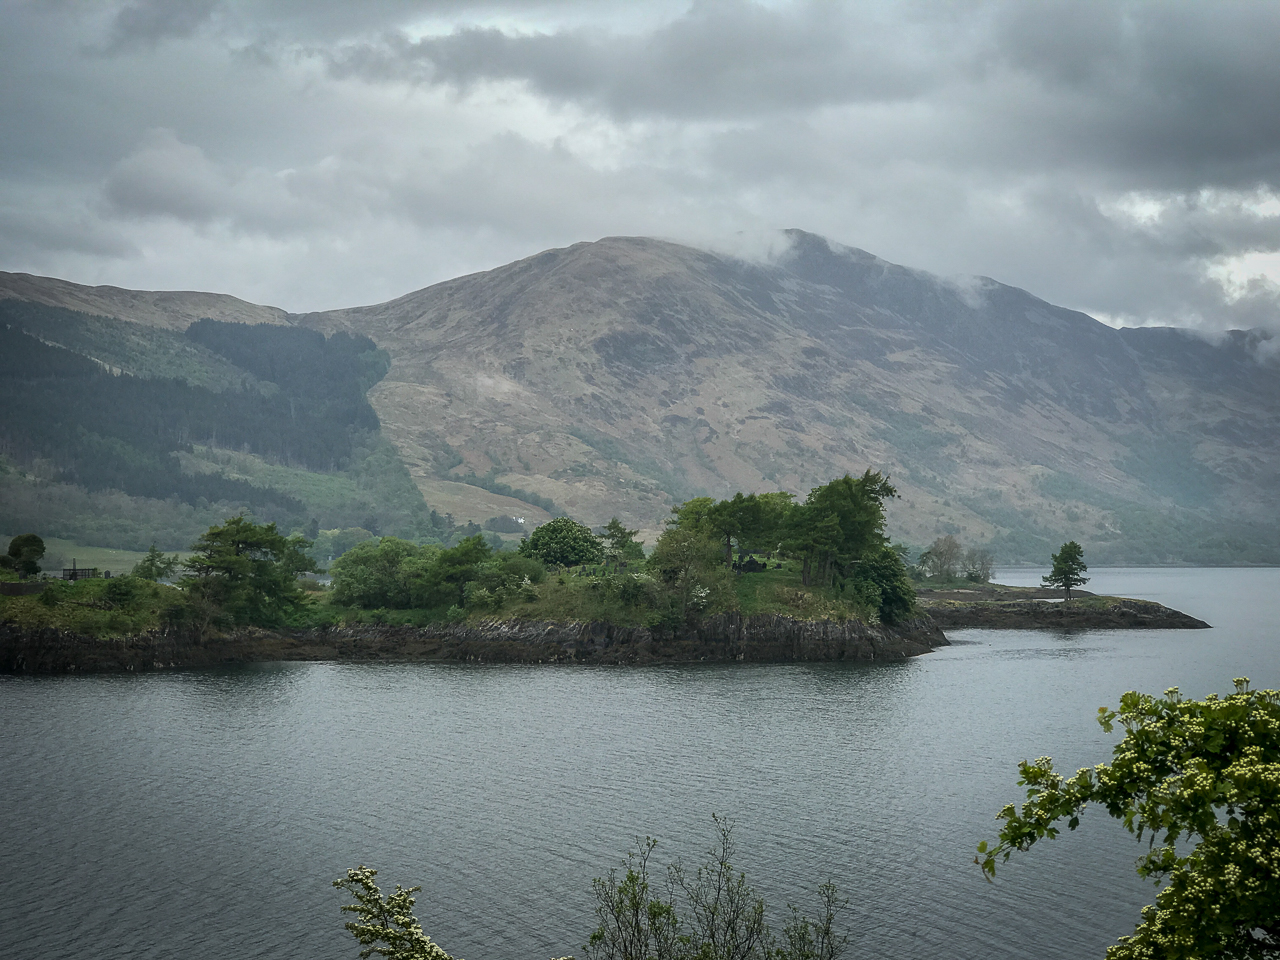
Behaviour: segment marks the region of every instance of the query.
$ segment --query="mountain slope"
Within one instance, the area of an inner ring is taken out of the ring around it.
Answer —
[[[1274,373],[1247,346],[1215,345],[1177,333],[1121,331],[989,279],[956,285],[793,230],[788,250],[771,263],[747,263],[657,240],[618,237],[551,251],[484,273],[449,281],[380,305],[300,316],[295,321],[327,331],[345,329],[368,335],[392,356],[391,372],[370,396],[387,433],[401,450],[428,499],[472,475],[535,492],[593,524],[614,515],[652,532],[672,502],[695,494],[783,488],[801,493],[833,476],[872,467],[889,473],[904,497],[890,513],[897,534],[921,546],[944,532],[995,545],[1005,558],[1039,558],[1069,535],[1085,542],[1095,559],[1224,559],[1273,557],[1280,403]],[[1224,542],[1204,546],[1209,530]]]
[[[0,298],[30,302],[172,330],[185,330],[192,322],[204,318],[243,323],[287,323],[287,313],[278,308],[253,304],[225,294],[179,291],[134,291],[111,286],[86,286],[52,278],[37,277],[29,274],[0,272]]]
[[[252,325],[202,319],[182,333],[25,301],[0,300],[0,531],[33,530],[99,546],[185,548],[210,525],[242,510],[291,530],[361,530],[346,537],[381,531],[404,536],[446,538],[450,533],[448,520],[430,513],[393,447],[379,434],[377,418],[364,394],[386,371],[387,359],[370,340],[282,325]]]

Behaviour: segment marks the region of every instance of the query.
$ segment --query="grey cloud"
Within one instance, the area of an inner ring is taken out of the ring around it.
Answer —
[[[119,231],[101,222],[86,209],[72,209],[51,214],[49,210],[9,206],[0,209],[0,257],[11,264],[34,264],[55,261],[58,254],[69,254],[114,260],[138,257],[140,252],[136,245]]]
[[[1280,217],[1271,215],[1279,170],[1280,7],[1262,4],[1036,3],[972,0],[957,4],[703,1],[675,8],[557,0],[476,4],[457,0],[226,0],[181,4],[9,4],[0,36],[0,85],[16,94],[0,101],[0,268],[75,269],[88,279],[189,287],[198,282],[297,308],[372,300],[549,247],[624,232],[733,247],[736,238],[794,225],[939,274],[988,274],[1056,302],[1134,322],[1279,326],[1274,284],[1237,277],[1227,290],[1212,271],[1235,258],[1280,249]]]
[[[464,92],[485,81],[519,81],[547,99],[577,103],[616,118],[658,117],[735,120],[842,105],[928,103],[943,109],[931,138],[938,149],[958,149],[956,158],[1018,166],[1086,167],[1105,172],[1121,183],[1156,180],[1164,187],[1190,189],[1207,180],[1244,184],[1274,181],[1280,152],[1280,111],[1274,108],[1274,91],[1280,87],[1280,5],[1229,3],[1176,5],[1126,2],[976,3],[924,10],[909,4],[847,6],[813,1],[769,8],[744,1],[695,4],[688,13],[650,31],[619,34],[602,27],[528,33],[471,27],[414,41],[394,32],[340,46],[325,53],[336,75],[455,86]]]
[[[1261,182],[1275,183],[1280,152],[1280,115],[1273,93],[1280,85],[1280,59],[1274,55],[1280,40],[1280,6],[1254,3],[1175,4],[1059,2],[1052,4],[1010,4],[993,35],[993,70],[1002,67],[1033,84],[1011,105],[1017,125],[1041,133],[1064,160],[1139,175],[1144,184],[1191,190],[1208,181],[1244,186]]]
[[[357,170],[336,170],[324,163],[305,169],[274,172],[258,167],[233,166],[214,162],[198,147],[182,142],[170,129],[151,129],[134,150],[114,166],[102,184],[102,196],[110,215],[126,218],[168,218],[200,227],[216,222],[237,231],[277,237],[288,237],[335,226],[342,218],[358,217],[367,211],[359,199],[366,176]]]
[[[539,93],[558,100],[581,101],[617,116],[736,117],[861,100],[899,100],[920,94],[941,70],[939,60],[950,60],[936,37],[924,36],[922,45],[884,43],[887,25],[837,4],[808,2],[798,10],[766,8],[749,2],[696,3],[688,13],[647,33],[620,35],[601,28],[578,28],[551,33],[511,33],[495,28],[466,28],[413,42],[397,34],[346,46],[329,59],[339,76],[449,84],[465,89],[486,80],[525,80]],[[930,35],[935,27],[926,23],[898,22],[893,27],[903,33]]]
[[[188,37],[209,20],[218,4],[218,0],[134,0],[117,11],[111,22],[106,49],[113,52],[133,48],[140,45],[150,45],[165,39]]]
[[[104,195],[116,212],[125,215],[165,215],[196,222],[207,222],[218,213],[229,186],[226,179],[198,148],[180,142],[171,130],[159,129],[150,131],[139,148],[115,165],[104,185]]]

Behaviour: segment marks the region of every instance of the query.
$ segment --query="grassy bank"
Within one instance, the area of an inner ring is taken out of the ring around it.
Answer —
[[[584,566],[551,573],[537,583],[496,591],[487,599],[468,599],[461,603],[428,609],[399,609],[346,607],[331,602],[332,591],[315,592],[309,615],[316,623],[359,623],[419,625],[449,621],[478,620],[602,621],[624,626],[650,626],[701,614],[737,611],[744,615],[777,614],[804,620],[858,620],[877,623],[875,611],[856,596],[837,587],[803,586],[799,562],[785,561],[762,571],[725,575],[723,584],[702,610],[673,610],[665,593],[650,575],[629,570],[618,571],[599,566]]]
[[[114,577],[110,579],[89,579],[72,582],[51,581],[42,593],[18,597],[0,596],[0,619],[14,622],[27,629],[53,628],[100,638],[133,635],[160,628],[170,611],[182,602],[182,592],[173,587],[131,577]]]

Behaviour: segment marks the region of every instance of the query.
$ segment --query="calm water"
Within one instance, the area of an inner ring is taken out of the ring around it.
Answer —
[[[1212,622],[1214,631],[1058,633],[955,631],[952,647],[901,665],[626,668],[280,665],[144,676],[0,679],[0,811],[4,884],[0,905],[0,956],[18,958],[355,958],[358,946],[342,929],[333,879],[355,864],[377,866],[385,883],[422,884],[417,910],[428,931],[452,953],[475,960],[535,960],[580,951],[591,924],[590,880],[621,859],[636,834],[659,838],[658,857],[696,859],[710,842],[713,811],[736,818],[740,865],[773,907],[809,902],[813,886],[832,878],[848,898],[854,958],[1087,958],[1130,929],[1155,890],[1132,873],[1139,846],[1095,809],[1079,834],[1041,845],[987,884],[971,861],[977,841],[991,836],[995,811],[1017,797],[1016,761],[1049,753],[1067,770],[1105,759],[1113,739],[1098,728],[1092,715],[1127,689],[1225,692],[1236,675],[1280,687],[1280,569],[1250,570],[1094,570],[1090,589],[1162,600]],[[1039,572],[1004,573],[1005,582],[1038,582]]]

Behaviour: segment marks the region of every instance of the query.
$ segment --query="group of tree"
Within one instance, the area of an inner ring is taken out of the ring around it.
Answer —
[[[790,493],[738,494],[729,499],[695,498],[673,509],[672,520],[656,544],[654,556],[665,580],[695,581],[709,572],[708,544],[715,544],[724,568],[733,565],[735,547],[740,561],[758,553],[784,556],[799,561],[803,587],[835,587],[859,598],[886,622],[904,619],[914,610],[915,595],[900,553],[892,548],[885,533],[885,501],[896,496],[896,489],[878,472],[868,470],[856,478],[848,474],[812,490],[801,504]]]
[[[918,572],[924,577],[950,581],[961,578],[978,583],[989,582],[994,568],[995,558],[989,550],[973,547],[966,549],[951,533],[936,539],[918,558],[915,565]]]
[[[467,609],[522,589],[525,577],[534,585],[543,569],[601,565],[610,585],[625,593],[629,602],[649,603],[658,618],[681,622],[731,603],[734,565],[758,553],[797,561],[803,587],[834,588],[888,623],[910,616],[915,600],[904,563],[885,537],[884,501],[896,493],[882,475],[869,471],[857,478],[847,475],[812,491],[802,504],[789,493],[737,494],[730,499],[696,498],[674,508],[669,522],[647,560],[635,532],[614,517],[599,536],[573,518],[559,517],[537,527],[518,545],[518,557],[534,565],[524,567],[475,536],[446,551],[388,538],[358,544],[333,563],[334,602],[364,607],[433,608],[449,603]],[[464,584],[479,581],[469,595]]]
[[[357,370],[328,384],[333,394],[294,395],[282,390],[269,394],[257,389],[215,391],[174,379],[151,379],[109,372],[88,358],[42,342],[10,327],[0,327],[0,410],[5,414],[4,435],[18,456],[42,456],[56,463],[64,476],[91,489],[111,487],[141,496],[244,500],[269,504],[285,496],[277,491],[244,489],[249,485],[217,475],[184,475],[171,455],[198,442],[248,450],[276,460],[329,471],[350,459],[357,432],[378,429],[378,419],[362,394],[356,399],[352,386],[359,383]]]
[[[331,568],[334,603],[365,608],[445,610],[489,609],[518,592],[528,593],[529,588],[545,579],[545,568],[539,559],[513,552],[497,552],[481,535],[474,535],[447,549],[434,545],[421,545],[391,537],[363,541],[337,559]]]
[[[364,393],[386,373],[388,360],[368,338],[339,333],[327,338],[317,332],[290,327],[201,320],[189,327],[186,337],[226,357],[250,375],[241,386],[217,390],[172,378],[135,376],[106,369],[94,360],[27,334],[21,326],[0,324],[0,439],[14,460],[51,466],[51,479],[95,491],[118,490],[136,498],[175,499],[198,507],[225,503],[288,527],[305,524],[309,509],[296,495],[266,484],[184,467],[178,455],[191,453],[195,444],[253,453],[274,462],[321,472],[356,471],[364,459],[377,461],[355,478],[376,505],[387,500],[389,481],[397,488],[398,531],[404,535],[445,537],[400,463],[387,464],[384,444],[377,443],[379,422]],[[407,510],[399,505],[406,483],[414,501]]]

